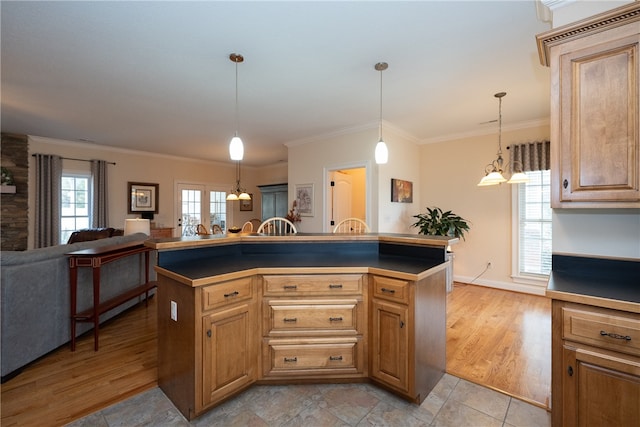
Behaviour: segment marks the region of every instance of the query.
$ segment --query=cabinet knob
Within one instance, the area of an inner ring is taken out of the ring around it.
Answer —
[[[566,189],[567,189],[568,185],[568,180],[566,179],[564,179],[563,184],[563,188]]]
[[[614,333],[609,333],[605,331],[601,330],[600,333],[601,336],[607,336],[611,338],[624,340],[629,341],[631,341],[631,336],[626,335],[622,335]]]
[[[329,359],[331,361],[342,361],[343,359],[343,357],[341,356],[330,356]]]
[[[207,331],[206,333],[209,338],[212,336],[212,332],[211,330],[207,330]]]
[[[297,362],[297,357],[290,358],[284,357],[284,362]]]
[[[573,376],[573,369],[570,365],[567,370],[567,372],[569,376]]]
[[[285,285],[283,286],[284,290],[295,290],[297,289],[297,285]]]
[[[340,289],[344,286],[341,284],[329,284],[329,288],[332,289]]]
[[[224,294],[224,297],[227,298],[239,295],[239,292],[238,291],[234,291],[234,292],[228,294]]]
[[[285,322],[291,322],[289,323],[297,322],[297,318],[286,318],[286,317],[282,320]]]
[[[403,328],[405,324],[405,322],[404,321],[400,321],[400,328]]]
[[[395,290],[394,289],[390,289],[386,288],[382,287],[384,288],[381,288],[381,291],[384,293],[395,294]]]
[[[341,321],[344,319],[341,317],[330,317],[329,320],[331,322],[337,321]]]

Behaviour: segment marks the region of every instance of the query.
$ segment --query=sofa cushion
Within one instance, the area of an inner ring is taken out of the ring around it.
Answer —
[[[118,230],[111,227],[105,228],[98,228],[86,229],[75,231],[71,234],[66,244],[70,244],[78,242],[90,241],[123,235],[123,230]]]

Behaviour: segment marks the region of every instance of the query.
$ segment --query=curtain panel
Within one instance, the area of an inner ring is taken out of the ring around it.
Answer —
[[[550,141],[535,141],[519,144],[513,144],[508,147],[511,151],[510,158],[511,172],[515,171],[514,164],[521,165],[523,172],[529,171],[550,170]]]
[[[107,162],[102,160],[91,160],[92,190],[92,227],[97,228],[108,227],[108,213]]]
[[[61,203],[60,199],[61,191],[62,167],[62,157],[54,155],[35,154],[36,162],[36,193],[34,247],[38,248],[56,245],[60,244],[60,231]]]

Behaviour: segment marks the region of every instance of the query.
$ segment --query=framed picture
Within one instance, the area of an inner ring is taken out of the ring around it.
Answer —
[[[413,203],[413,184],[411,181],[407,181],[398,179],[391,179],[391,202],[408,203]]]
[[[158,213],[158,208],[159,192],[158,194],[159,185],[151,183],[140,183],[128,182],[128,199],[127,203],[128,207],[128,213]]]
[[[240,206],[240,211],[252,211],[253,209],[253,193],[249,193],[249,194],[251,198],[250,200],[239,200]]]
[[[300,216],[307,216],[311,217],[314,216],[314,184],[295,184],[295,197],[297,206],[297,210]]]

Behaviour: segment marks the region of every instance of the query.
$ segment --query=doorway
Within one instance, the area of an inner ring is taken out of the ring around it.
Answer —
[[[226,201],[226,190],[220,186],[185,183],[177,183],[175,192],[177,199],[174,206],[177,208],[176,217],[178,220],[176,236],[192,236],[197,234],[197,228],[198,224],[203,224],[208,231],[211,232],[213,225],[219,225],[224,232],[226,232],[229,214]]]
[[[369,200],[367,196],[369,187],[368,182],[368,174],[366,165],[351,165],[353,166],[328,169],[326,173],[325,204],[326,208],[323,232],[332,232],[336,224],[343,219],[351,217],[355,217],[367,222],[371,227]]]

